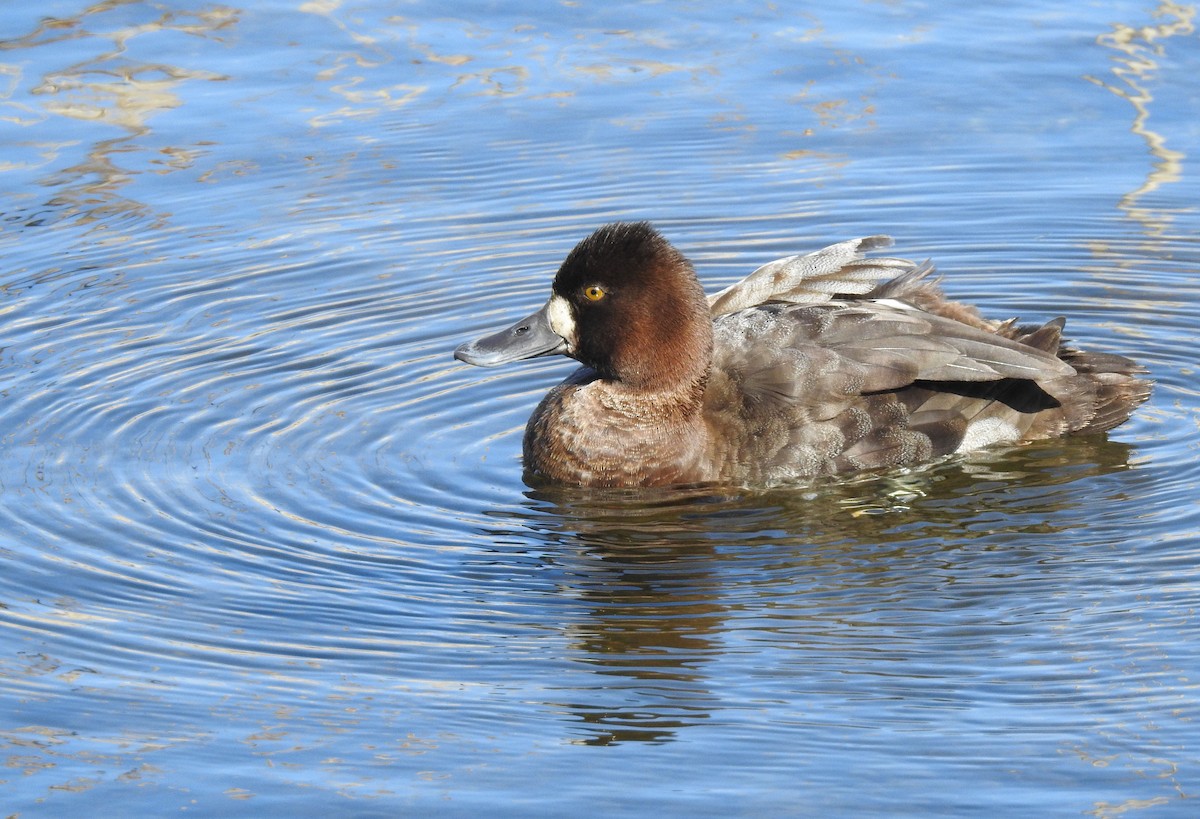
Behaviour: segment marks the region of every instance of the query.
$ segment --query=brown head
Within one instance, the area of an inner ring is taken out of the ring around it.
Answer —
[[[563,353],[594,369],[600,377],[636,391],[678,391],[682,386],[701,392],[709,368],[712,346],[712,322],[707,300],[689,261],[647,222],[607,224],[576,245],[563,262],[553,282],[551,298],[541,310],[505,330],[458,348],[455,356],[468,363],[491,366],[540,355]]]
[[[707,301],[689,261],[646,222],[607,224],[579,243],[565,259],[554,280],[549,308],[553,325],[567,342],[568,354],[595,370],[601,377],[638,390],[656,390],[704,381],[711,357],[712,324]]]

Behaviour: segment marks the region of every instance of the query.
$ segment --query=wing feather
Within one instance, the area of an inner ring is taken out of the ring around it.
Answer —
[[[896,258],[866,258],[865,253],[892,245],[891,237],[878,235],[841,242],[812,253],[791,256],[770,262],[756,269],[740,281],[709,297],[710,310],[714,317],[769,303],[813,304],[826,302],[837,295],[863,295],[877,289],[883,279],[911,278],[915,274],[919,279],[921,267],[908,260]]]
[[[1005,379],[1027,380],[1048,386],[1076,371],[1051,352],[946,318],[886,302],[831,302],[817,305],[769,305],[719,318],[716,323],[718,367],[740,373],[741,387],[750,397],[770,401],[782,400],[816,406],[847,400],[851,396],[902,389],[917,382],[990,382]],[[1057,328],[1045,332],[1051,337]]]

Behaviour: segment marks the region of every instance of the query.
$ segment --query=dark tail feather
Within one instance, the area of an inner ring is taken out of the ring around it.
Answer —
[[[1058,352],[1060,357],[1093,383],[1096,393],[1095,412],[1085,425],[1075,431],[1083,433],[1107,431],[1125,422],[1136,408],[1149,397],[1153,384],[1151,380],[1136,377],[1147,372],[1145,368],[1125,357],[1107,353],[1086,352],[1065,347]]]
[[[1058,354],[1060,350],[1062,338],[1062,331],[1065,325],[1065,317],[1057,317],[1043,325],[1032,329],[1022,328],[1019,332],[1024,333],[1015,339],[1020,342],[1046,352]]]

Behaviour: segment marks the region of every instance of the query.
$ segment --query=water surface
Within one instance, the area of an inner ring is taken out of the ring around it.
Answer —
[[[1200,54],[1193,3],[811,4],[648,3],[512,5],[358,2],[59,2],[0,10],[0,248],[3,252],[0,397],[0,806],[7,815],[564,815],[586,811],[638,815],[1195,815],[1200,788],[1200,600],[1195,329],[1200,323],[1197,169]],[[1047,442],[914,470],[763,492],[586,492],[527,488],[520,479],[520,431],[537,398],[571,370],[565,359],[483,372],[452,361],[453,346],[536,308],[562,255],[599,223],[648,217],[691,257],[712,290],[770,259],[862,234],[892,233],[898,254],[937,261],[949,292],[995,317],[1066,318],[1073,341],[1142,360],[1159,384],[1149,404],[1110,436]]]

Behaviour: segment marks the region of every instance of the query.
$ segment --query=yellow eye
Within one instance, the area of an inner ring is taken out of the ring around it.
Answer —
[[[588,287],[583,291],[586,298],[593,302],[601,300],[606,295],[606,291],[598,285],[593,285]]]

